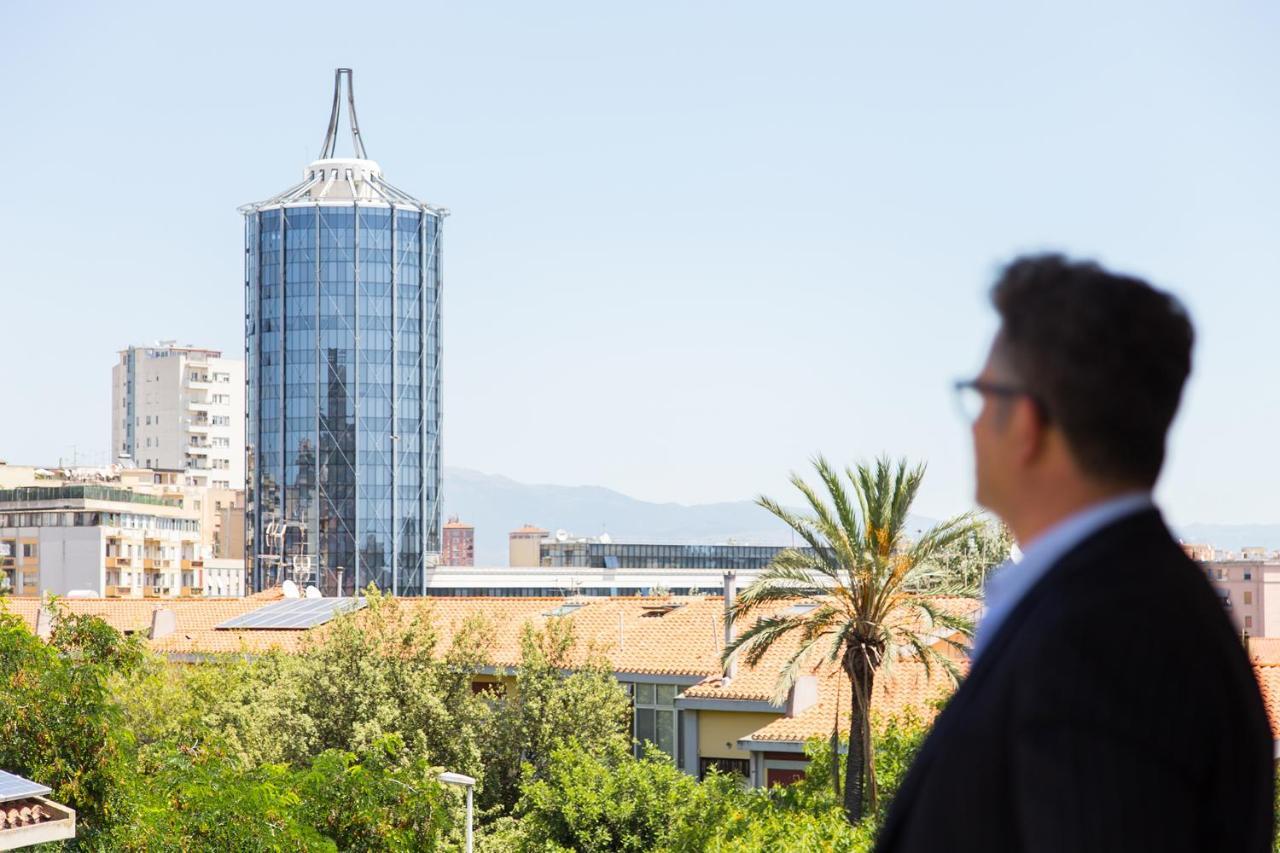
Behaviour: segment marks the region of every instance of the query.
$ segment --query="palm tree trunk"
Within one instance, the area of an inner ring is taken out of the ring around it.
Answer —
[[[871,759],[869,709],[874,672],[862,650],[852,650],[846,656],[846,668],[851,684],[851,706],[849,748],[845,769],[844,810],[850,824],[856,824],[863,816],[866,769]]]

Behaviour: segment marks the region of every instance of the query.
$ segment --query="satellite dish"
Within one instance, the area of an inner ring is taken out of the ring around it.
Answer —
[[[564,529],[557,529],[555,533],[555,539],[559,542],[566,542],[569,538],[568,532]]]
[[[605,545],[612,544],[612,540],[609,534],[603,532],[598,538],[598,542]]]
[[[301,597],[299,588],[295,582],[291,580],[285,580],[281,585],[282,593],[284,598],[292,599],[296,599]]]
[[[317,587],[313,585],[308,585],[305,589],[304,598],[309,599],[319,599],[324,597]]]

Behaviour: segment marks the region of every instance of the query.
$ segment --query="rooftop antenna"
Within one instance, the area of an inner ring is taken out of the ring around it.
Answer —
[[[331,115],[321,152],[320,159],[332,159],[335,155],[341,96],[342,80],[345,75],[347,83],[347,97],[349,120],[355,154],[358,159],[368,159],[362,142],[354,104],[353,75],[351,68],[336,68]]]

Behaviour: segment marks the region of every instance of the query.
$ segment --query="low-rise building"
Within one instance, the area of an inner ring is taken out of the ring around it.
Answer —
[[[557,568],[493,567],[458,567],[443,565],[426,570],[423,595],[430,597],[600,597],[673,595],[684,596],[716,592],[722,588],[724,572],[715,569]],[[758,570],[742,570],[737,574],[745,584],[760,574]]]
[[[534,525],[526,524],[509,534],[509,567],[536,567],[541,565],[540,558],[540,545],[549,532]]]
[[[1203,568],[1238,630],[1244,635],[1252,637],[1280,637],[1280,560],[1222,560],[1203,563]]]
[[[244,595],[244,577],[232,577],[236,564],[244,575],[244,491],[189,485],[184,469],[139,469],[117,465],[55,469],[0,464],[0,490],[42,489],[40,501],[56,493],[49,490],[81,488],[80,494],[94,495],[89,504],[100,509],[98,498],[110,494],[110,502],[164,507],[159,520],[134,523],[170,526],[182,522],[181,555],[170,559],[153,555],[154,548],[130,551],[130,534],[113,537],[111,553],[98,555],[85,545],[59,546],[58,560],[49,555],[55,539],[66,544],[89,536],[84,532],[43,533],[44,546],[18,526],[36,520],[48,528],[93,527],[93,515],[61,517],[13,513],[7,538],[0,527],[0,590],[13,594],[67,594],[71,592],[116,595]],[[111,572],[109,581],[97,585],[95,556],[102,556]],[[130,558],[140,558],[143,571],[135,571]],[[210,560],[218,560],[217,568],[206,576]],[[43,565],[44,583],[35,578]],[[125,516],[142,518],[137,512],[125,512]],[[22,505],[23,510],[49,509]],[[171,570],[175,577],[167,577],[164,570]],[[177,567],[165,565],[177,559]],[[77,586],[71,579],[86,581]]]
[[[66,483],[55,485],[27,486],[0,490],[0,574],[11,595],[73,594],[150,596],[191,594],[202,590],[199,575],[203,559],[199,518],[184,507],[180,497],[149,494],[107,485]]]
[[[596,537],[574,537],[562,529],[552,535],[530,524],[510,534],[510,566],[517,567],[622,569],[662,569],[757,570],[766,567],[785,546],[772,545],[630,542],[615,542],[607,535]]]

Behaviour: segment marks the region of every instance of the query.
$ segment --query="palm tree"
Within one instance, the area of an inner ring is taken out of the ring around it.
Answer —
[[[862,464],[844,471],[847,481],[820,455],[813,462],[830,500],[829,504],[796,473],[790,479],[807,501],[808,513],[795,512],[762,495],[756,502],[789,525],[809,547],[782,551],[731,607],[731,618],[742,625],[753,614],[760,617],[725,648],[724,660],[741,653],[753,667],[785,636],[799,642],[780,672],[776,700],[784,698],[803,669],[822,659],[840,666],[850,683],[850,735],[843,794],[844,810],[853,824],[867,811],[874,815],[877,805],[869,711],[877,671],[890,668],[897,657],[916,657],[930,676],[935,664],[957,682],[960,670],[936,648],[939,643],[967,651],[963,641],[972,636],[972,621],[940,606],[939,594],[976,598],[976,591],[940,568],[939,557],[956,542],[972,533],[977,522],[971,513],[952,518],[911,540],[904,534],[908,515],[926,468],[881,457],[872,467]],[[806,603],[809,607],[782,607]]]

